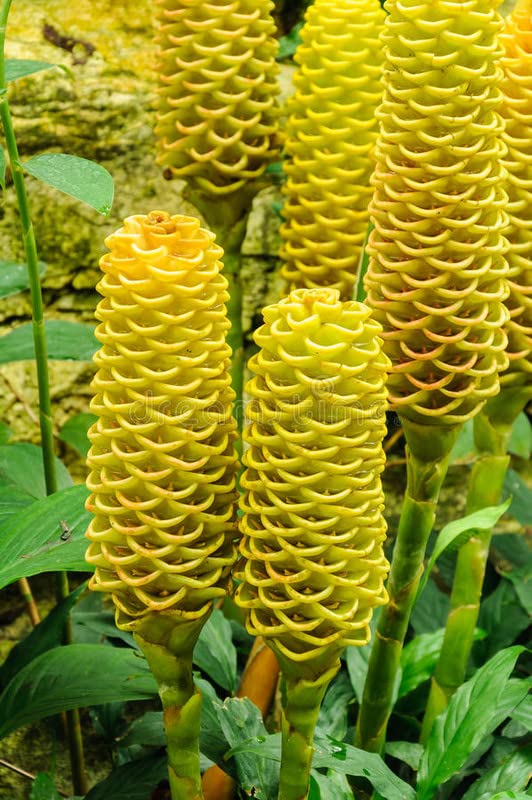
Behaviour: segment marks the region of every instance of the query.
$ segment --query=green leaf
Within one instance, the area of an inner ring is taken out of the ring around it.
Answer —
[[[441,628],[445,627],[447,618],[450,608],[450,601],[449,596],[440,590],[432,579],[428,579],[424,590],[417,596],[411,616],[411,625],[417,635],[435,631]]]
[[[85,797],[85,800],[145,800],[152,796],[152,792],[161,781],[167,777],[167,760],[165,754],[157,753],[127,763],[113,770],[110,776],[93,787]]]
[[[530,457],[532,449],[532,427],[525,412],[521,412],[514,421],[508,446],[508,451],[513,454],[528,460]]]
[[[26,665],[8,685],[0,697],[0,738],[5,736],[19,727],[66,710],[111,702],[152,699],[157,693],[157,686],[144,660],[128,649],[79,644],[62,646],[45,652]]]
[[[385,748],[386,754],[395,758],[407,764],[416,772],[419,768],[420,763],[423,753],[424,747],[418,743],[408,742],[387,742]]]
[[[512,720],[516,721],[526,727],[528,731],[532,730],[532,696],[529,695],[522,700],[513,710],[511,714]]]
[[[23,491],[11,486],[0,485],[0,535],[1,537],[2,525],[14,514],[18,514],[25,508],[35,502],[35,498]]]
[[[486,632],[486,637],[481,641],[476,643],[473,649],[473,658],[476,664],[483,663],[498,651],[511,645],[528,626],[530,622],[529,616],[523,609],[514,585],[505,579],[501,579],[496,588],[481,604],[478,622],[479,627]]]
[[[59,65],[41,61],[21,59],[5,59],[5,78],[7,82],[14,81],[24,77],[28,76],[37,72],[50,69]]]
[[[37,155],[21,165],[27,173],[49,185],[83,202],[105,216],[109,215],[113,202],[114,186],[112,177],[106,169],[95,162],[76,156],[58,153]]]
[[[450,463],[463,462],[472,459],[476,454],[476,449],[474,439],[473,420],[467,420],[461,428],[456,441],[450,455]]]
[[[98,344],[94,336],[94,327],[85,324],[58,320],[49,320],[44,324],[47,341],[48,359],[55,360],[91,361]],[[0,337],[0,364],[26,360],[31,360],[35,358],[32,323],[26,323]]]
[[[60,800],[60,796],[55,787],[52,777],[47,772],[42,772],[37,774],[32,784],[30,795],[30,800]]]
[[[4,689],[11,680],[29,663],[40,654],[61,645],[64,637],[64,626],[70,612],[82,593],[86,588],[86,584],[82,584],[66,598],[59,603],[42,621],[31,630],[29,634],[11,649],[6,659],[0,668],[0,691]]]
[[[266,738],[267,732],[259,709],[247,698],[229,698],[217,709],[220,726],[231,749],[251,738]],[[272,764],[262,757],[248,753],[244,756],[239,752],[235,757],[237,775],[240,788],[249,795],[254,788],[253,796],[261,800],[274,800],[277,796],[277,774]]]
[[[127,733],[120,741],[120,747],[125,748],[136,746],[162,747],[166,746],[166,741],[163,723],[163,713],[159,711],[149,711],[139,718],[133,721]]]
[[[103,599],[101,593],[93,592],[88,592],[75,607],[71,615],[74,641],[78,643],[87,643],[94,644],[103,643],[107,640],[119,639],[135,650],[140,650],[132,634],[116,628],[114,611],[107,606],[103,606]]]
[[[37,499],[46,497],[46,491],[42,449],[38,446],[27,443],[15,443],[7,445],[0,445],[0,480],[3,486],[11,486]],[[58,488],[63,489],[72,486],[72,479],[66,468],[59,459],[55,457],[55,463]]]
[[[93,423],[98,419],[94,414],[88,413],[80,413],[70,418],[61,429],[59,433],[59,438],[68,444],[84,457],[86,457],[90,446],[90,442],[87,435],[88,430]]]
[[[425,586],[436,561],[443,552],[452,546],[455,548],[461,546],[470,536],[473,531],[480,530],[490,530],[510,506],[510,498],[503,503],[497,506],[490,506],[453,521],[444,526],[439,533],[433,550],[419,585],[416,600],[418,599]]]
[[[438,660],[443,641],[445,630],[440,628],[439,630],[417,636],[406,645],[401,654],[401,662],[402,672],[398,695],[399,698],[405,696],[414,690],[422,683],[430,679]],[[484,638],[485,632],[475,628],[474,641]]]
[[[530,793],[507,791],[503,791],[491,796],[488,800],[530,800]]]
[[[332,682],[327,691],[321,706],[318,721],[318,727],[322,733],[330,736],[335,739],[343,740],[346,735],[348,726],[348,717],[349,707],[354,699],[354,692],[348,676],[345,671],[341,671]]]
[[[214,688],[208,681],[195,677],[195,683],[202,695],[200,738],[200,751],[213,762],[220,764],[227,771],[227,765],[223,761],[228,745],[221,726],[219,716],[219,710],[221,706],[221,701],[218,697]]]
[[[358,268],[355,292],[355,299],[359,302],[365,302],[366,296],[366,292],[364,286],[364,278],[369,266],[370,256],[367,250],[367,247],[371,233],[374,229],[373,223],[369,221],[367,228],[363,246],[361,251]]]
[[[481,776],[465,793],[463,800],[490,800],[493,794],[507,790],[520,790],[526,788],[530,777],[532,761],[532,745],[524,748],[515,750],[510,756]]]
[[[29,285],[28,271],[26,264],[9,261],[0,261],[0,299],[19,293],[28,289]],[[38,263],[40,276],[44,275],[46,268],[46,263],[39,261]]]
[[[311,777],[316,783],[316,795],[317,800],[353,800],[353,793],[350,788],[349,783],[345,775],[331,771],[330,770],[326,776],[313,769]],[[312,800],[312,785],[311,789],[308,800]]]
[[[7,444],[13,435],[13,433],[9,427],[4,423],[0,422],[0,445]]]
[[[279,42],[279,49],[277,55],[277,61],[282,61],[292,57],[295,53],[301,41],[300,33],[303,23],[301,22],[295,25],[287,35],[280,37]]]
[[[193,659],[195,664],[220,686],[230,692],[234,692],[237,687],[237,653],[232,641],[232,631],[230,623],[219,609],[215,609],[202,630],[194,650]]]
[[[0,145],[0,184],[1,188],[5,191],[6,183],[6,168],[7,166],[5,153],[4,149]]]
[[[34,503],[3,525],[0,541],[0,589],[22,577],[27,577],[44,572],[68,570],[73,571],[90,572],[91,569],[84,559],[87,543],[85,534],[90,518],[89,512],[85,510],[84,505],[88,492],[84,486],[77,485]],[[66,522],[71,532],[67,540],[62,539],[63,531],[60,524],[62,520]]]
[[[512,500],[509,509],[509,513],[520,523],[525,526],[532,525],[532,491],[516,471],[509,469],[506,474],[503,489],[503,497],[511,496]]]
[[[509,677],[523,648],[517,646],[498,653],[474,675],[472,679],[462,685],[452,697],[446,710],[436,719],[427,743],[418,774],[418,793],[417,800],[431,800],[437,788],[459,770],[484,737],[491,733],[504,718],[498,705]]]

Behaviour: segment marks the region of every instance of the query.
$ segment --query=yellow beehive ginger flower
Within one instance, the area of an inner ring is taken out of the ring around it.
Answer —
[[[505,232],[510,245],[507,257],[510,268],[509,276],[510,294],[506,302],[510,312],[510,319],[507,325],[508,341],[507,354],[510,360],[508,370],[500,377],[503,386],[530,383],[532,368],[530,357],[532,350],[532,0],[520,0],[507,20],[501,40],[505,51],[501,64],[504,71],[502,112],[506,125],[502,137],[509,151],[502,161],[508,172],[507,180],[509,225]]]
[[[289,99],[285,146],[287,158],[284,168],[288,178],[284,189],[286,200],[283,212],[286,221],[281,230],[285,242],[281,254],[285,262],[282,273],[290,289],[329,286],[340,291],[342,299],[351,299],[361,252],[369,219],[368,208],[372,190],[370,184],[372,165],[371,155],[377,135],[376,107],[381,98],[382,47],[379,38],[385,15],[378,0],[316,0],[307,12],[306,21],[301,33],[302,42],[294,58],[300,67],[294,75],[295,94]]]
[[[235,192],[247,182],[261,176],[269,162],[278,156],[274,141],[278,112],[276,97],[278,92],[276,56],[278,45],[274,37],[275,27],[271,14],[272,0],[156,0],[160,54],[158,68],[160,82],[156,131],[159,146],[158,163],[203,192],[222,195]]]
[[[488,398],[499,392],[498,374],[507,365],[505,324],[508,314],[504,304],[507,293],[506,241],[502,233],[507,223],[503,158],[506,148],[500,137],[504,125],[500,115],[502,70],[497,64],[502,51],[497,38],[503,22],[497,12],[498,0],[430,0],[388,0],[384,35],[385,55],[383,102],[377,113],[381,128],[376,147],[375,193],[369,210],[376,227],[369,240],[370,263],[365,282],[369,303],[383,328],[384,349],[393,362],[388,384],[391,405],[404,417],[423,424],[456,425],[474,415]]]
[[[247,386],[252,399],[246,411],[249,423],[244,436],[250,447],[244,455],[242,537],[237,575],[240,581],[235,601],[248,612],[248,631],[264,637],[277,654],[284,673],[313,680],[328,670],[337,670],[339,653],[346,645],[367,643],[372,609],[387,600],[383,584],[389,567],[382,551],[386,531],[380,475],[386,463],[382,443],[385,432],[387,358],[381,353],[380,326],[370,318],[368,307],[356,302],[341,303],[338,290],[295,290],[278,304],[264,309],[264,324],[254,335],[260,350],[249,362],[254,376]]]
[[[125,219],[124,226],[105,240],[110,251],[100,260],[104,276],[97,288],[103,296],[95,313],[100,322],[95,333],[102,346],[94,358],[98,369],[92,385],[95,393],[90,409],[99,417],[88,433],[92,444],[88,457],[90,472],[87,482],[91,494],[86,507],[94,513],[87,535],[91,541],[86,560],[96,568],[90,588],[113,595],[118,626],[136,631],[141,620],[151,614],[171,612],[179,622],[205,619],[215,599],[226,594],[235,553],[235,479],[237,463],[234,445],[236,423],[231,415],[233,396],[228,373],[230,350],[224,339],[229,325],[225,312],[227,282],[220,272],[222,249],[214,243],[214,235],[200,228],[198,220],[157,211]]]

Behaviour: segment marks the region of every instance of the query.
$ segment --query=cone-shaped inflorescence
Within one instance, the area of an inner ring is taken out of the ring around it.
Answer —
[[[244,436],[250,446],[245,455],[241,557],[237,571],[240,582],[235,601],[247,611],[248,631],[263,636],[278,656],[286,681],[283,764],[281,771],[281,799],[306,797],[313,728],[323,693],[339,665],[339,655],[347,644],[366,644],[373,609],[387,600],[383,585],[388,566],[382,550],[386,527],[383,517],[383,496],[380,477],[385,462],[382,441],[385,431],[385,374],[388,362],[381,351],[380,328],[370,317],[368,307],[356,302],[341,303],[338,290],[295,290],[278,304],[264,309],[265,324],[254,335],[260,350],[249,362],[254,376],[248,386],[252,399],[247,410],[249,423]]]
[[[377,134],[376,107],[381,97],[382,48],[379,35],[385,15],[378,0],[317,0],[307,11],[306,23],[301,31],[302,41],[295,57],[299,67],[294,76],[295,92],[288,104],[285,172],[288,177],[284,190],[287,199],[283,211],[286,221],[281,230],[284,240],[282,255],[285,262],[283,273],[290,289],[329,286],[339,289],[343,299],[351,299],[361,252],[369,219],[368,206],[371,194],[370,179],[372,164],[370,156]]]
[[[383,101],[377,113],[381,125],[375,151],[374,195],[369,211],[375,226],[369,242],[370,262],[365,282],[370,306],[383,328],[383,347],[392,363],[388,385],[391,405],[400,414],[407,443],[408,481],[388,584],[390,603],[381,615],[373,645],[357,727],[357,744],[375,752],[383,748],[402,648],[423,564],[427,540],[434,523],[436,506],[452,446],[462,422],[474,416],[485,403],[499,392],[499,372],[506,367],[507,275],[505,227],[507,223],[504,167],[501,160],[507,149],[500,137],[504,125],[500,114],[502,69],[496,64],[502,52],[497,38],[503,23],[496,10],[500,0],[468,0],[467,4],[440,0],[430,2],[386,0],[387,17],[383,36],[385,60]]]
[[[271,0],[155,0],[158,7],[159,74],[160,82],[156,131],[159,144],[158,162],[207,194],[225,194],[237,191],[248,181],[259,177],[277,153],[274,141],[278,110],[275,100],[278,90],[275,58],[278,46],[274,34]]]
[[[99,417],[88,434],[92,444],[88,457],[90,497],[86,506],[94,513],[87,535],[91,541],[86,558],[95,568],[90,588],[112,594],[118,627],[134,631],[161,688],[169,746],[170,778],[174,799],[200,797],[198,736],[199,697],[194,691],[191,666],[192,649],[215,600],[227,592],[235,551],[235,422],[231,415],[233,396],[228,373],[230,350],[224,339],[229,325],[225,314],[226,280],[220,273],[222,251],[209,232],[200,228],[198,220],[157,211],[129,218],[106,242],[111,251],[100,260],[104,276],[97,288],[103,296],[95,313],[100,322],[95,335],[103,345],[94,358],[98,369],[93,384],[95,395],[90,408]]]
[[[375,226],[369,241],[370,263],[366,279],[368,300],[383,328],[384,347],[392,362],[389,385],[391,405],[416,423],[455,424],[470,418],[488,398],[499,392],[498,372],[506,366],[504,325],[508,314],[505,308],[507,264],[504,256],[507,244],[501,232],[507,219],[504,209],[507,202],[501,158],[506,149],[499,138],[504,126],[499,114],[501,71],[496,62],[502,51],[496,40],[501,27],[496,0],[472,0],[466,5],[439,0],[429,3],[387,1],[386,5],[384,91],[383,102],[377,114],[381,127],[376,147],[375,191],[370,210]]]
[[[505,386],[530,383],[532,370],[530,355],[532,351],[532,0],[520,0],[507,21],[501,40],[505,50],[501,63],[504,71],[502,112],[506,123],[502,138],[509,150],[502,162],[508,171],[507,181],[509,225],[505,232],[510,245],[507,257],[510,268],[509,276],[510,294],[506,302],[510,312],[510,319],[507,325],[508,341],[507,353],[510,361],[507,371],[501,376],[501,383]]]

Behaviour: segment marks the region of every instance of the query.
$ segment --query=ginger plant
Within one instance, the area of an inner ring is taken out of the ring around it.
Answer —
[[[520,0],[507,20],[500,40],[505,50],[500,63],[504,72],[502,114],[506,125],[501,137],[507,149],[502,161],[507,170],[508,225],[504,231],[509,243],[507,258],[509,266],[508,280],[510,292],[505,304],[509,310],[509,318],[506,324],[508,366],[500,375],[501,390],[499,395],[490,400],[474,420],[475,439],[480,455],[473,467],[468,491],[467,508],[469,513],[499,501],[508,464],[507,446],[513,422],[532,395],[530,355],[532,351],[532,300],[531,296],[532,254],[532,34],[532,0]],[[451,598],[451,610],[448,618],[443,645],[433,678],[423,726],[422,739],[428,738],[435,717],[445,708],[450,697],[464,680],[478,616],[491,535],[490,530],[474,532],[470,539],[459,551]]]
[[[284,168],[288,180],[283,188],[286,199],[283,210],[285,224],[280,228],[284,243],[281,253],[284,262],[282,273],[289,290],[327,286],[338,289],[345,300],[352,297],[369,217],[368,206],[372,191],[370,181],[372,166],[371,156],[377,134],[376,108],[381,96],[382,47],[378,38],[385,16],[378,0],[317,0],[308,10],[295,60],[299,66],[294,76],[295,94],[288,100]]]
[[[503,23],[497,11],[498,0],[470,0],[466,15],[462,5],[439,0],[421,5],[389,0],[383,38],[385,55],[383,101],[377,112],[380,125],[373,182],[375,191],[369,211],[375,226],[369,241],[370,262],[365,282],[368,303],[383,328],[383,347],[391,362],[388,384],[391,405],[401,418],[407,444],[408,483],[399,525],[388,586],[390,602],[381,615],[373,645],[357,727],[357,744],[366,749],[380,751],[383,746],[402,646],[422,570],[426,545],[435,517],[436,505],[452,447],[462,422],[473,417],[499,390],[499,373],[506,368],[507,274],[505,229],[507,221],[502,157],[506,149],[499,137],[504,126],[500,115],[502,70],[497,63],[502,51],[497,38]]]
[[[227,593],[235,552],[236,423],[231,413],[234,396],[229,377],[230,349],[225,340],[229,324],[226,314],[227,282],[220,272],[222,250],[194,218],[156,211],[126,219],[122,228],[105,240],[110,250],[100,261],[104,275],[97,288],[103,296],[95,313],[100,321],[96,334],[102,346],[94,358],[98,368],[93,384],[95,395],[90,406],[98,418],[88,434],[92,444],[88,457],[90,495],[86,506],[95,514],[87,534],[91,541],[86,560],[96,568],[89,587],[110,594],[116,607],[117,626],[133,632],[159,685],[167,742],[172,800],[202,798],[198,741],[201,699],[192,678],[192,650],[215,601]]]
[[[356,302],[341,303],[337,289],[299,290],[264,311],[264,324],[254,335],[260,350],[249,362],[254,376],[247,387],[252,398],[246,412],[249,423],[243,436],[250,446],[244,456],[240,559],[235,574],[240,582],[234,599],[247,612],[248,631],[263,638],[276,654],[284,676],[282,734],[283,746],[279,800],[298,800],[307,796],[314,730],[322,698],[340,665],[339,656],[346,645],[366,644],[373,609],[387,601],[383,583],[389,568],[382,549],[386,531],[380,475],[385,459],[381,443],[385,433],[385,373],[388,361],[381,351],[380,326],[370,318],[368,307]]]

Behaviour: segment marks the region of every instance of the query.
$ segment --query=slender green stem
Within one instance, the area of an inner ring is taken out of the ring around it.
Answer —
[[[483,585],[491,538],[491,531],[474,531],[468,542],[462,546],[458,555],[451,597],[451,608],[446,624],[443,644],[433,677],[421,733],[421,741],[426,743],[435,719],[446,707],[451,697],[464,680],[478,618]],[[475,442],[481,455],[473,466],[469,482],[466,509],[470,513],[499,502],[509,461],[506,451],[512,423],[524,406],[531,391],[503,390],[498,397],[488,403],[484,410],[477,415],[474,422]]]
[[[309,790],[310,772],[313,753],[313,738],[322,700],[329,684],[337,671],[337,665],[314,681],[285,676],[283,690],[283,707],[281,724],[282,738],[282,757],[280,773],[279,800],[306,800]]]
[[[201,706],[201,695],[194,685],[192,666],[193,649],[207,616],[190,622],[184,622],[175,615],[154,613],[143,619],[135,633],[135,637],[145,656],[158,685],[163,709],[163,718],[167,742],[169,780],[172,800],[203,800],[203,794],[201,785],[199,741]]]
[[[407,486],[393,556],[388,584],[389,604],[382,610],[372,647],[362,701],[357,723],[356,745],[369,751],[380,752],[384,745],[388,720],[392,709],[401,653],[412,609],[423,568],[426,545],[434,523],[438,496],[446,474],[451,450],[459,430],[415,425],[403,419],[403,427],[407,444]]]
[[[40,431],[46,491],[49,496],[57,491],[57,481],[54,454],[53,425],[49,383],[47,347],[44,323],[43,302],[36,243],[24,178],[8,100],[5,76],[5,43],[7,20],[12,0],[3,0],[0,10],[0,120],[2,124],[18,207],[22,232],[22,237],[28,271],[32,309],[33,336],[38,386]],[[76,794],[84,794],[89,790],[85,773],[81,733],[78,710],[67,713],[67,725],[73,777],[73,787]],[[68,578],[65,573],[59,573],[57,580],[57,594],[61,600],[69,595]],[[71,641],[70,629],[68,625],[65,631],[66,641]]]

